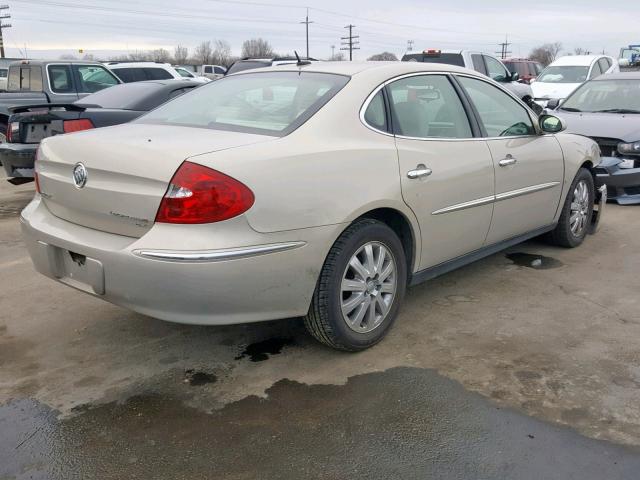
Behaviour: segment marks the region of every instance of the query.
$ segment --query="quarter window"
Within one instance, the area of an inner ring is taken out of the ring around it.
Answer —
[[[594,63],[590,74],[588,79],[592,79],[597,77],[601,75],[602,73],[602,71],[598,62]]]
[[[601,58],[598,62],[598,63],[603,74],[607,72],[610,67],[609,62],[608,64],[608,59],[604,58]]]
[[[532,135],[536,134],[531,118],[525,108],[507,94],[489,83],[480,80],[467,77],[458,77],[460,82],[464,87],[475,107],[485,128],[488,137],[498,137]]]
[[[458,95],[447,77],[440,75],[419,75],[398,80],[388,85],[393,120],[394,134],[418,138],[469,138],[473,136],[468,118]]]
[[[372,99],[368,106],[364,116],[365,122],[370,126],[378,130],[387,131],[386,112],[383,94],[381,89]]]

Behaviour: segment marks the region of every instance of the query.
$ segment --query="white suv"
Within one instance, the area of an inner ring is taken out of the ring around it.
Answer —
[[[211,81],[208,78],[194,75],[186,69],[180,67],[184,72],[179,71],[168,63],[148,62],[109,62],[104,64],[119,78],[125,83],[153,80],[184,79],[186,78],[203,83]],[[185,75],[185,72],[190,75]]]

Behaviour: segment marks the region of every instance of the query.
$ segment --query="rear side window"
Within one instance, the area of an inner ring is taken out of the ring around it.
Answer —
[[[498,88],[484,81],[467,77],[458,77],[474,105],[486,130],[488,137],[502,137],[532,135],[537,134],[531,119],[526,109],[510,96]]]
[[[208,73],[209,74],[213,73],[213,70],[212,66],[205,66],[204,71],[204,73]]]
[[[309,72],[267,72],[263,73],[249,73],[237,76],[227,77],[197,89],[191,94],[179,97],[142,117],[137,121],[141,123],[179,125],[220,130],[280,136],[288,134],[312,116],[338,92],[349,81],[349,77],[341,75]]]
[[[116,74],[123,82],[128,83],[142,81],[146,80],[146,77],[144,73],[142,68],[119,68],[114,70]]]
[[[599,76],[603,73],[598,62],[595,62],[592,67],[591,74],[590,72],[589,79],[591,79],[595,78]]]
[[[610,67],[608,59],[604,58],[601,58],[598,62],[599,65],[602,73],[606,73]]]
[[[72,78],[71,70],[69,65],[48,65],[48,72],[51,90],[56,93],[75,93]]]
[[[386,111],[383,93],[381,89],[373,98],[369,104],[365,112],[364,117],[365,122],[370,126],[381,131],[388,131],[388,128],[386,118]]]
[[[395,134],[415,138],[469,138],[473,136],[468,118],[458,95],[448,79],[441,75],[420,75],[397,80],[387,86],[391,108],[393,129]]]
[[[216,66],[215,68],[214,66],[214,73],[219,74],[224,74],[225,72],[225,70],[221,67]]]
[[[8,69],[0,69],[0,78],[7,78],[8,73]]]
[[[159,68],[143,68],[147,80],[160,80],[171,79],[174,77],[169,72],[163,69]]]
[[[487,71],[482,55],[478,54],[473,54],[472,57],[473,66],[474,70],[485,75],[487,75]]]

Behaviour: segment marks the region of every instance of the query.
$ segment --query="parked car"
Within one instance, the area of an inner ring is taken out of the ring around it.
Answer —
[[[568,131],[590,137],[599,144],[603,156],[601,164],[596,168],[596,185],[606,185],[610,193],[609,197],[620,204],[640,204],[640,71],[603,75],[585,83],[577,89],[562,103],[555,113],[566,122]],[[556,107],[557,99],[549,102],[549,107]]]
[[[191,73],[184,69],[182,73],[168,63],[152,62],[107,62],[107,67],[125,83],[128,83],[151,80],[158,80],[181,79],[188,78],[193,81],[197,81],[201,83],[207,83],[211,80],[205,77],[192,75],[187,77],[184,72]]]
[[[561,100],[565,98],[584,82],[604,74],[619,72],[619,67],[617,61],[611,57],[602,55],[577,55],[561,57],[545,68],[531,85],[536,102],[545,108],[549,99],[557,99]]]
[[[511,73],[518,73],[519,81],[528,84],[530,84],[533,79],[534,81],[543,69],[542,65],[538,62],[528,59],[510,58],[503,60],[503,63]]]
[[[173,66],[174,70],[183,78],[192,80],[197,81],[201,83],[209,83],[202,78],[208,78],[203,76],[199,75],[195,72],[188,69],[182,66]]]
[[[500,60],[491,55],[479,52],[467,50],[450,50],[428,49],[421,52],[408,52],[402,57],[402,61],[433,63],[441,63],[463,67],[479,72],[502,84],[506,88],[515,94],[532,108],[536,110],[540,111],[533,101],[533,94],[531,88],[527,85],[518,82],[519,76],[517,72],[511,73]]]
[[[331,62],[250,70],[213,82],[160,107],[126,125],[43,139],[36,162],[37,194],[20,216],[25,242],[38,272],[92,295],[160,319],[193,324],[228,324],[302,316],[312,336],[331,347],[352,351],[368,348],[383,338],[396,317],[407,286],[416,284],[545,232],[558,244],[570,248],[581,244],[589,231],[598,194],[593,185],[593,169],[600,162],[597,144],[584,136],[561,134],[562,120],[550,115],[538,117],[513,94],[485,76],[455,66],[402,62],[374,63]]]
[[[95,93],[73,103],[64,104],[60,103],[15,107],[9,119],[7,142],[0,145],[0,160],[8,178],[33,178],[33,165],[36,151],[40,142],[45,138],[61,134],[125,123],[130,121],[165,102],[203,84],[189,80],[177,81],[167,80],[140,82],[118,85]]]
[[[251,69],[263,68],[271,66],[296,64],[299,60],[295,57],[277,57],[273,58],[244,58],[233,63],[226,72],[226,74],[232,74]],[[318,60],[314,58],[305,58],[304,61],[314,62],[318,62]]]
[[[59,103],[69,103],[90,94],[121,83],[119,79],[101,64],[93,62],[43,61],[26,60],[14,63],[9,66],[7,93],[0,93],[0,142],[5,142],[7,123],[11,107],[34,104]]]
[[[199,69],[200,74],[212,80],[216,80],[221,78],[227,73],[227,69],[225,67],[217,65],[202,65]]]

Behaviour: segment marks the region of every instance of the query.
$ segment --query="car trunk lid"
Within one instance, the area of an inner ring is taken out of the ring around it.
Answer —
[[[43,142],[37,164],[38,179],[44,203],[53,214],[68,221],[97,230],[139,238],[153,225],[158,207],[173,175],[182,162],[191,156],[269,140],[274,137],[205,129],[163,125],[131,124],[90,131],[52,137]]]

